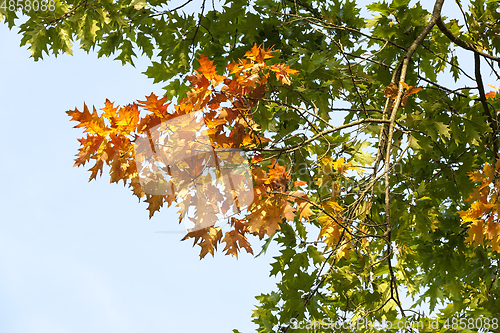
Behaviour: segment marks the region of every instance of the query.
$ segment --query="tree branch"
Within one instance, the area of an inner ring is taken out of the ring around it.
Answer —
[[[398,95],[393,105],[389,122],[389,127],[387,133],[387,139],[383,133],[381,133],[380,140],[386,139],[386,144],[379,145],[379,156],[382,152],[381,149],[386,148],[384,161],[385,177],[385,214],[387,242],[387,251],[389,268],[391,279],[391,296],[397,304],[403,317],[405,317],[405,313],[402,307],[397,288],[396,279],[390,262],[392,253],[391,234],[392,228],[391,224],[390,203],[390,180],[389,175],[391,151],[396,117],[397,111],[399,108],[403,94],[403,86],[399,84]],[[437,0],[435,3],[433,13],[429,22],[409,48],[393,76],[391,82],[397,84],[397,82],[404,82],[411,57],[424,40],[439,19],[444,0]],[[388,98],[386,102],[386,109],[388,106]],[[396,81],[397,75],[400,78]],[[395,294],[395,299],[393,296],[393,291]]]
[[[497,61],[500,65],[500,58],[498,57],[492,56],[483,52],[479,50],[473,45],[470,43],[459,38],[458,36],[454,35],[452,31],[448,29],[444,23],[441,18],[441,16],[439,16],[438,21],[437,19],[436,24],[443,34],[446,36],[453,42],[459,46],[463,48],[474,52],[480,54],[480,55],[489,59]]]
[[[496,154],[498,151],[498,143],[496,138],[497,134],[498,126],[495,128],[494,122],[486,99],[483,81],[482,78],[480,66],[480,56],[478,52],[474,52],[474,57],[475,73],[476,81],[478,86],[480,102],[488,119],[489,124],[492,131],[492,136],[491,140],[493,145],[494,152],[493,161],[494,163],[496,159]]]

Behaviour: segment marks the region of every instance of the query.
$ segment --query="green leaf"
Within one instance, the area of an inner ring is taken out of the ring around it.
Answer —
[[[273,238],[275,234],[274,234],[267,238],[267,239],[262,247],[261,251],[255,256],[255,258],[259,257],[261,255],[266,253],[269,246],[270,245]]]

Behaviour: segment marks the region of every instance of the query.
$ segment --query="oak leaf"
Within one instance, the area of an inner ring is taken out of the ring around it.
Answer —
[[[270,49],[266,50],[264,50],[263,43],[259,48],[256,43],[255,43],[251,50],[246,52],[245,55],[247,58],[255,61],[258,63],[263,63],[265,59],[267,59],[272,58],[272,54],[277,51],[271,51]]]
[[[200,66],[197,71],[201,73],[204,77],[211,81],[214,86],[215,86],[224,81],[225,77],[217,74],[217,71],[214,65],[213,66],[213,61],[209,60],[207,56],[201,54],[199,60]]]
[[[182,240],[185,240],[190,238],[194,238],[193,246],[197,244],[201,247],[200,259],[204,258],[209,252],[214,257],[214,252],[217,248],[217,244],[219,243],[223,236],[221,227],[208,227],[206,228],[193,231],[189,232]]]
[[[226,251],[226,255],[231,254],[238,258],[238,252],[240,248],[244,248],[247,252],[253,254],[253,251],[250,244],[245,236],[237,230],[232,230],[226,233],[222,241],[222,242],[227,243],[223,251]]]

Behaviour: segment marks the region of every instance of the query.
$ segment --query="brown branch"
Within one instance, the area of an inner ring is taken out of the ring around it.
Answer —
[[[493,119],[486,99],[483,81],[482,78],[480,66],[480,56],[478,52],[474,52],[475,75],[478,87],[480,101],[488,120],[490,127],[492,130],[492,136],[491,140],[493,144],[494,154],[493,158],[495,162],[496,157],[496,153],[498,153],[498,145],[496,137],[497,135],[498,123],[496,129],[495,127]]]
[[[475,46],[468,42],[463,40],[457,36],[453,34],[453,32],[447,28],[443,21],[442,20],[440,15],[438,19],[436,22],[436,24],[443,34],[446,36],[453,42],[459,46],[463,48],[474,52],[479,54],[480,55],[489,59],[497,61],[500,65],[500,58],[485,53],[477,49]]]
[[[369,39],[375,40],[390,44],[400,49],[401,50],[406,51],[408,50],[404,47],[395,43],[390,40],[382,38],[372,36],[368,34],[362,32],[356,29],[323,22],[321,18],[307,17],[302,17],[298,15],[294,14],[279,13],[275,12],[266,11],[266,12],[277,15],[285,15],[294,17],[298,17],[296,19],[288,21],[277,26],[278,28],[282,26],[290,24],[297,21],[305,20],[312,24],[328,29],[352,32],[360,35]]]
[[[341,53],[347,64],[347,66],[353,86],[360,101],[361,106],[365,115],[365,117],[368,117],[367,110],[366,112],[365,102],[359,91],[358,87],[354,79],[354,75],[352,71],[351,65],[349,60],[343,49],[343,47],[340,41],[336,41],[333,39],[331,40],[338,46]]]
[[[300,0],[288,0],[288,2],[291,2],[295,4],[296,5],[298,4],[310,12],[315,17],[319,19],[321,18],[321,14],[314,8],[308,4],[303,2]]]
[[[64,13],[64,14],[57,18],[53,20],[46,23],[48,25],[53,25],[57,23],[62,20],[64,20],[75,14],[79,7],[83,6],[84,4],[86,8],[87,2],[87,0],[82,0],[75,6],[70,10]]]
[[[385,149],[384,170],[385,168],[385,212],[386,230],[385,234],[387,238],[387,253],[389,256],[388,262],[391,279],[391,296],[396,302],[403,317],[405,317],[405,313],[402,307],[397,288],[396,278],[394,274],[390,260],[390,256],[393,252],[391,242],[391,233],[392,229],[391,225],[390,202],[390,181],[389,177],[390,161],[396,116],[403,94],[403,86],[399,84],[398,94],[395,100],[390,114],[389,127],[385,133],[381,131],[379,148],[377,162],[379,162],[382,154],[382,149]],[[433,12],[429,22],[424,29],[408,49],[393,75],[391,82],[396,84],[399,82],[405,82],[406,75],[411,57],[424,40],[439,19],[444,0],[436,0]],[[389,105],[389,98],[387,98],[384,110],[384,116]]]
[[[280,152],[285,153],[292,152],[301,148],[305,145],[325,135],[342,129],[347,128],[365,123],[388,123],[388,120],[367,118],[369,119],[365,119],[353,122],[343,125],[327,130],[321,132],[306,140],[301,143],[290,146],[289,147],[277,148],[259,149],[259,151],[266,152]],[[250,150],[252,151],[256,149],[251,148],[242,150]]]

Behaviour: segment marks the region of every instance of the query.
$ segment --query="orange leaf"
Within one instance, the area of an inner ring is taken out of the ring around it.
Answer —
[[[308,197],[306,194],[298,191],[293,191],[289,193],[293,196],[295,202],[296,202],[298,207],[297,210],[300,211],[299,219],[309,220],[309,217],[314,214],[311,210],[312,205],[307,201]]]
[[[85,132],[99,135],[106,135],[110,130],[105,126],[104,119],[98,115],[96,110],[94,107],[92,115],[87,108],[86,104],[84,104],[84,110],[85,111],[81,112],[76,109],[72,111],[71,110],[66,112],[68,115],[72,117],[71,121],[76,121],[81,122],[73,127],[78,128],[85,127],[84,134]]]
[[[226,251],[226,255],[233,254],[237,259],[238,255],[239,248],[244,248],[249,253],[254,254],[250,244],[245,236],[241,233],[236,230],[231,231],[226,233],[224,239],[221,241],[227,243],[223,251]]]
[[[318,236],[318,240],[320,240],[324,238],[325,243],[330,246],[337,244],[340,238],[340,230],[337,224],[332,223],[331,225],[322,226],[320,232]]]
[[[497,87],[493,85],[489,84],[487,85],[494,89],[498,91],[499,92],[500,92],[500,88]]]
[[[491,99],[495,99],[496,97],[496,93],[495,91],[491,91],[487,93],[486,92],[485,96],[488,100],[488,98]]]
[[[226,67],[229,71],[230,74],[234,74],[240,72],[242,68],[239,64],[233,61],[232,63],[226,66]]]
[[[407,96],[418,93],[421,89],[421,87],[409,87],[411,88],[407,90],[405,94]]]
[[[276,230],[280,230],[280,224],[282,221],[280,206],[276,203],[277,199],[274,195],[266,198],[262,198],[259,200],[257,205],[252,206],[251,212],[248,216],[249,221],[248,224],[248,231],[253,234],[258,235],[261,240],[265,235],[270,236],[274,234]]]
[[[113,105],[114,103],[109,101],[107,98],[105,102],[105,107],[100,109],[100,110],[104,111],[102,115],[102,116],[107,118],[110,119],[114,117],[119,107],[114,107]]]
[[[276,79],[282,83],[283,84],[285,84],[290,85],[291,83],[289,76],[298,73],[299,71],[294,69],[290,69],[289,65],[279,64],[274,65],[270,66],[271,71],[275,72]]]
[[[201,54],[199,59],[200,67],[198,70],[204,77],[213,82],[212,84],[215,86],[224,81],[225,77],[223,76],[218,75],[215,66],[213,65],[213,61],[210,61],[207,56]]]
[[[170,103],[165,103],[165,102],[167,98],[166,96],[160,99],[153,93],[151,93],[150,96],[146,96],[146,101],[138,101],[139,105],[143,107],[147,110],[151,112],[155,115],[160,118],[164,118],[168,115],[167,108]]]
[[[256,61],[259,63],[263,63],[265,59],[272,58],[272,54],[277,51],[270,51],[269,48],[266,52],[262,43],[260,47],[257,47],[257,44],[255,43],[251,50],[246,52],[245,55],[248,59]]]
[[[301,186],[307,184],[307,182],[306,181],[302,181],[298,180],[296,181],[295,181],[293,186],[296,187]]]
[[[261,161],[262,161],[263,157],[263,155],[262,154],[258,154],[258,155],[253,156],[251,160],[251,163],[257,163]]]
[[[404,82],[399,81],[401,82],[399,83],[402,84],[405,89],[407,90],[411,89],[409,88],[411,87]]]
[[[96,154],[104,139],[104,136],[92,135],[87,135],[87,137],[79,139],[78,140],[82,146],[79,148],[79,152],[77,155],[74,166],[84,165],[90,158]]]
[[[136,103],[127,105],[119,110],[117,116],[111,118],[111,127],[117,127],[117,131],[124,134],[128,134],[136,131],[137,125],[139,121],[139,116],[140,112]]]

